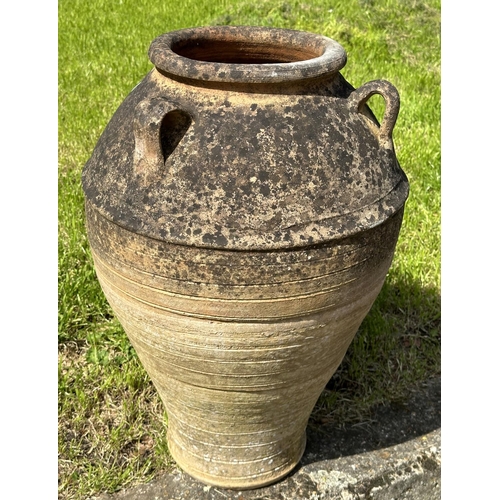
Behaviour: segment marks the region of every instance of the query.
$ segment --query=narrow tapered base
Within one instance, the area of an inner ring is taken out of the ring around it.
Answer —
[[[186,455],[190,453],[178,446],[174,439],[167,432],[167,439],[170,453],[181,469],[192,477],[208,485],[237,490],[257,489],[278,482],[290,473],[298,464],[305,450],[306,444],[306,435],[305,431],[301,437],[298,452],[293,458],[289,457],[285,462],[274,468],[269,468],[269,458],[259,464],[256,460],[253,467],[255,471],[253,474],[242,474],[243,469],[248,470],[248,464],[243,465],[236,462],[229,464],[224,464],[232,469],[232,473],[228,473],[227,468],[220,476],[206,472],[197,468],[194,462],[186,459]],[[216,461],[207,456],[205,460],[207,464]],[[264,470],[266,464],[268,469]]]

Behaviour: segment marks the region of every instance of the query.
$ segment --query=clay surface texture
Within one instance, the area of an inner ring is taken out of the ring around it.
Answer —
[[[241,490],[274,483],[293,469],[304,453],[306,424],[316,401],[340,363],[359,326],[377,297],[392,261],[408,193],[408,181],[395,156],[392,135],[399,108],[399,94],[390,83],[378,79],[355,89],[339,74],[346,61],[345,51],[338,43],[320,35],[289,30],[247,27],[192,28],[162,35],[153,41],[149,54],[155,67],[124,101],[109,122],[83,172],[88,234],[98,278],[105,294],[163,400],[168,414],[168,442],[173,457],[186,472],[208,484]],[[387,106],[380,125],[365,103],[374,94],[381,94]]]

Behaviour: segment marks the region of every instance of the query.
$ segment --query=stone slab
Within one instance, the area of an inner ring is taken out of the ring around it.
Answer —
[[[105,494],[88,500],[295,500],[439,500],[441,496],[441,381],[439,377],[428,381],[412,393],[405,401],[380,407],[374,410],[371,421],[341,429],[326,425],[309,426],[307,447],[301,461],[292,473],[279,483],[259,489],[242,491],[230,490],[205,485],[179,470],[159,476],[148,484],[134,486],[114,494]]]

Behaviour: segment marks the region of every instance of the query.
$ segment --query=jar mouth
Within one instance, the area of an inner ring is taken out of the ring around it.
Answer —
[[[347,58],[346,53],[342,46],[335,41],[322,35],[294,30],[246,26],[213,26],[178,30],[161,35],[152,42],[149,52],[150,61],[161,71],[178,77],[211,82],[231,82],[254,83],[290,82],[327,75],[338,71],[346,64]]]

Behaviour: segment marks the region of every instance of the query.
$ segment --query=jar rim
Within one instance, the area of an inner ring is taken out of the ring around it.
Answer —
[[[338,42],[322,35],[296,30],[250,26],[207,26],[203,27],[182,29],[163,34],[154,39],[149,50],[149,59],[159,71],[178,77],[209,82],[246,83],[275,83],[292,82],[324,76],[337,72],[344,67],[347,61],[346,51]]]

